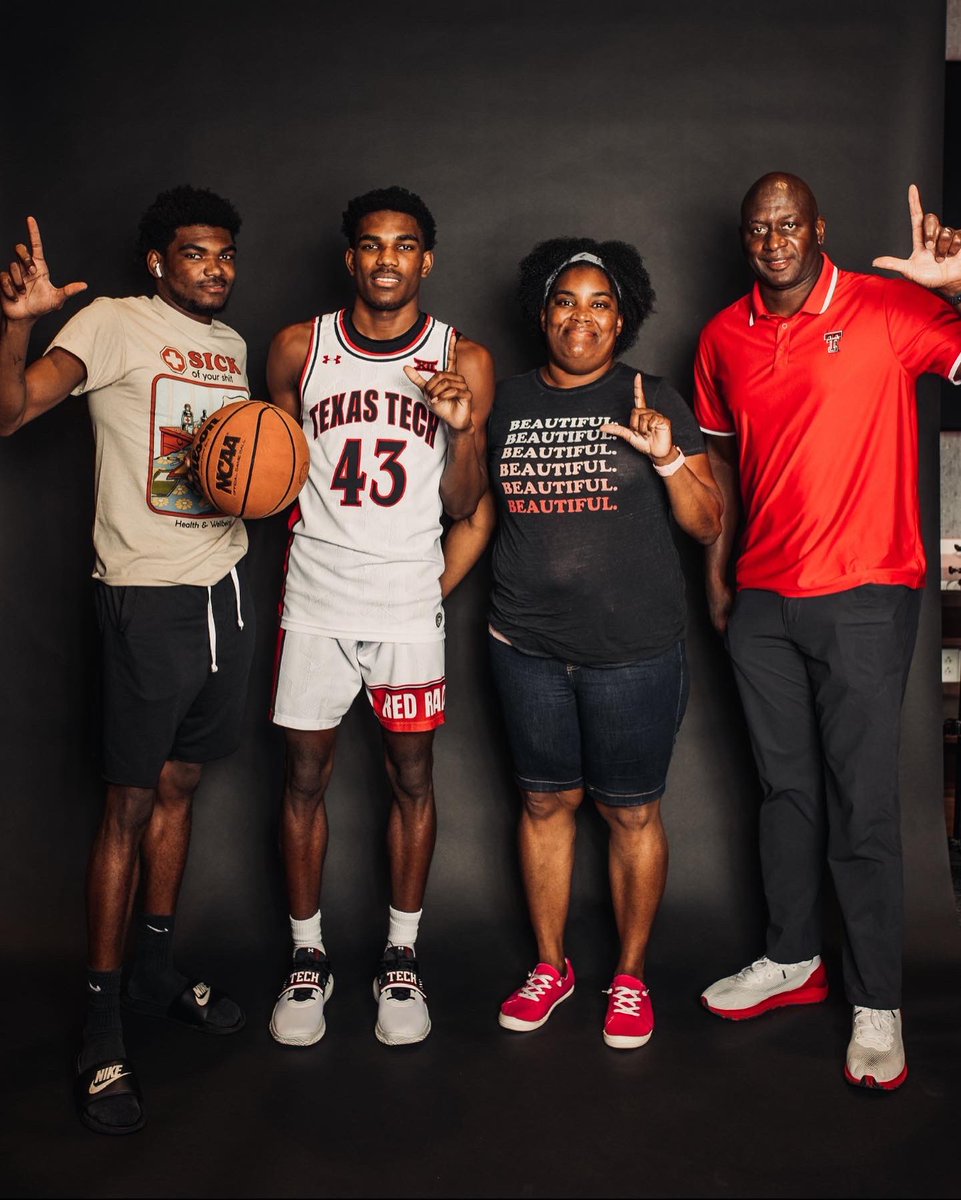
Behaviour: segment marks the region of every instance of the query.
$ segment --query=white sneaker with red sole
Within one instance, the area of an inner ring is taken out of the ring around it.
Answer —
[[[749,1019],[780,1007],[824,1002],[828,994],[827,973],[818,955],[812,959],[792,964],[779,964],[763,956],[734,975],[723,978],[707,988],[701,996],[701,1003],[711,1012],[724,1018],[735,1020]]]
[[[853,1011],[852,1034],[848,1047],[844,1074],[847,1081],[856,1086],[891,1091],[901,1086],[908,1074],[902,1038],[901,1010],[886,1010],[855,1006]]]

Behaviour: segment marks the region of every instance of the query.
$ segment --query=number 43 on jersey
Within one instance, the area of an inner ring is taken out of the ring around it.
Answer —
[[[341,456],[333,472],[330,488],[341,492],[340,506],[356,507],[362,505],[362,497],[365,491],[372,502],[382,507],[389,507],[398,503],[405,493],[407,482],[407,474],[399,458],[407,445],[406,440],[378,439],[374,447],[374,456],[377,460],[377,474],[368,482],[369,476],[362,459],[362,439],[349,438],[345,442]]]

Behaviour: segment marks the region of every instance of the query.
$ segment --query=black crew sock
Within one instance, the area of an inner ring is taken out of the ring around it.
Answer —
[[[99,972],[88,968],[87,977],[88,1009],[78,1067],[81,1072],[96,1065],[126,1058],[120,1015],[121,970]],[[99,1095],[98,1076],[94,1076],[83,1093],[82,1104],[84,1112],[101,1127],[97,1132],[111,1132],[110,1126],[122,1132],[142,1122],[143,1113],[141,1104],[135,1095]],[[123,1075],[132,1074],[129,1068]]]
[[[121,969],[105,972],[87,969],[87,1011],[79,1062],[80,1071],[98,1063],[125,1057],[120,1008]]]
[[[136,999],[147,999],[165,1005],[183,992],[189,981],[173,967],[174,915],[141,914],[137,919],[137,935],[135,957],[127,988],[129,994]]]
[[[174,916],[168,915],[142,914],[137,921],[137,939],[134,963],[126,985],[127,996],[141,1004],[140,1010],[163,1016],[171,1003],[190,986],[190,981],[173,966]],[[219,1026],[230,1032],[243,1026],[244,1014],[238,1005],[226,996],[220,996],[207,1008],[206,1021],[211,1028]]]

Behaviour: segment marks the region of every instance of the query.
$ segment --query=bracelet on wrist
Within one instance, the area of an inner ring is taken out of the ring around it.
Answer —
[[[664,465],[660,465],[652,461],[652,466],[656,473],[662,477],[669,477],[673,475],[682,468],[686,460],[683,452],[678,447],[674,447],[677,451],[677,456],[671,461]]]
[[[944,297],[948,303],[954,306],[961,305],[961,292],[950,295]]]

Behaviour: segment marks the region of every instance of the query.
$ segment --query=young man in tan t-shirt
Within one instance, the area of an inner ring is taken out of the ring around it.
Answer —
[[[140,222],[140,249],[155,295],[95,300],[66,323],[43,356],[26,366],[33,323],[87,288],[85,284],[52,285],[36,220],[28,217],[29,245],[18,244],[8,270],[0,273],[0,433],[7,436],[72,395],[87,395],[95,439],[94,597],[102,636],[106,805],[88,867],[88,1007],[76,1082],[79,1114],[86,1127],[103,1134],[131,1134],[145,1124],[141,1094],[124,1045],[119,1007],[168,1018],[213,1034],[230,1034],[244,1026],[244,1013],[230,998],[174,969],[172,952],[174,914],[188,849],[192,800],[205,762],[231,753],[238,746],[254,638],[253,608],[243,586],[244,523],[216,512],[190,483],[184,456],[201,417],[232,401],[248,397],[245,342],[229,327],[214,319],[227,303],[235,280],[235,238],[241,220],[231,203],[206,190],[181,186],[158,196]],[[142,885],[136,957],[121,997],[121,966],[128,914],[138,882]]]

